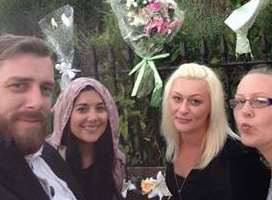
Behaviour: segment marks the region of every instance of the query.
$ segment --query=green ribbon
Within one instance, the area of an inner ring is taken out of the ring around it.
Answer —
[[[153,72],[155,83],[154,88],[153,90],[150,104],[155,107],[159,106],[160,102],[161,102],[162,82],[162,81],[158,72],[155,65],[154,60],[161,59],[166,57],[170,55],[169,53],[164,53],[166,54],[162,54],[151,57],[144,57],[142,61],[135,66],[130,72],[129,75],[131,75],[136,72],[138,71],[138,74],[135,82],[133,88],[131,96],[136,96],[138,92],[139,87],[141,84],[142,83],[144,74],[145,74],[150,67]]]

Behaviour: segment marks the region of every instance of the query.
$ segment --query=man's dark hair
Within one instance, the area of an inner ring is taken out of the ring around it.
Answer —
[[[0,36],[0,62],[8,59],[19,54],[31,54],[42,57],[49,57],[53,60],[51,61],[54,62],[53,55],[52,51],[49,48],[42,40],[36,37],[32,36],[13,35],[11,34],[4,34]]]

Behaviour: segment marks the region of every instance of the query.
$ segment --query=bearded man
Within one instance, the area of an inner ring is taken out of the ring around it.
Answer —
[[[52,58],[52,54],[48,47],[40,39],[30,36],[22,36],[7,34],[0,36],[0,92],[1,96],[0,101],[0,198],[7,200],[76,200],[84,199],[67,166],[55,150],[45,142],[47,121],[51,106],[51,98],[54,86],[54,62]]]

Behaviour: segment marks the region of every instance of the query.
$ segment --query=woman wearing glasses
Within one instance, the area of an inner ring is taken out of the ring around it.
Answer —
[[[244,147],[239,141],[236,135],[232,132],[227,123],[224,106],[224,97],[222,85],[215,73],[209,68],[205,66],[193,63],[191,64],[183,64],[172,74],[166,84],[163,97],[162,112],[162,120],[161,129],[167,143],[167,150],[166,154],[168,162],[166,172],[166,183],[172,195],[172,200],[265,200],[266,196],[266,191],[269,184],[269,172],[259,159],[259,156],[253,149]]]
[[[264,157],[272,168],[272,102],[272,69],[262,67],[258,69],[254,69],[248,72],[241,80],[237,88],[236,94],[234,99],[230,100],[230,104],[233,109],[234,115],[236,121],[237,127],[240,133],[242,143],[248,146],[257,148]],[[272,189],[270,189],[268,195],[267,200],[272,200]]]

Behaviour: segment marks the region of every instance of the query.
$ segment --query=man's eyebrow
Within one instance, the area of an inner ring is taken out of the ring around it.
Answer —
[[[27,82],[32,81],[35,79],[26,77],[12,76],[14,77],[11,77],[7,80],[10,81],[18,81]]]
[[[35,80],[32,78],[26,77],[16,76],[12,76],[14,77],[10,77],[7,81],[8,82],[16,81],[21,82],[30,82]],[[55,83],[54,81],[45,81],[41,82],[43,85],[47,85],[51,87],[54,87]]]

